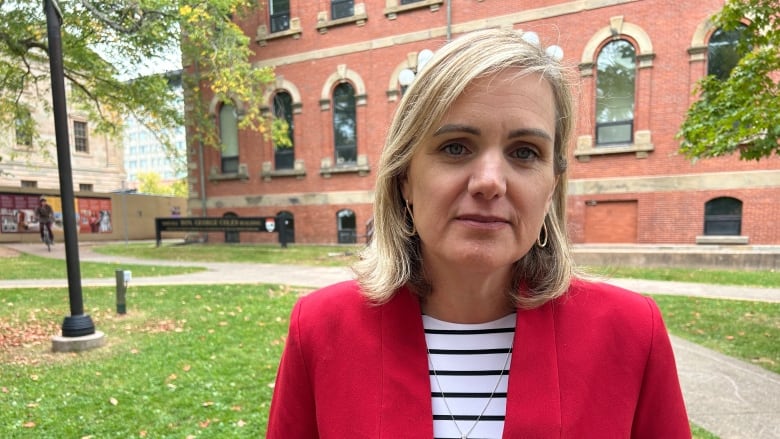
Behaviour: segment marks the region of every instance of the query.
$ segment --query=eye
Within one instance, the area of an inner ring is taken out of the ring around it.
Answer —
[[[457,142],[445,143],[441,148],[441,152],[442,151],[449,155],[454,156],[460,156],[468,153],[469,152],[465,145],[461,143]]]
[[[522,146],[515,149],[510,152],[510,156],[517,159],[524,160],[531,160],[539,157],[538,152],[533,148],[526,146]]]

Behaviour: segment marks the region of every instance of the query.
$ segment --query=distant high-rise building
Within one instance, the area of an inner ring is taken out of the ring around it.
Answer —
[[[150,172],[158,174],[163,182],[171,182],[186,176],[184,157],[186,150],[186,142],[185,129],[182,125],[167,133],[154,133],[134,117],[128,117],[125,121],[123,145],[124,145],[124,166],[127,173],[127,188],[137,188],[139,174]],[[184,109],[181,80],[181,71],[175,71],[168,74],[170,86],[176,93],[178,97],[177,103],[183,113]],[[158,134],[166,134],[170,136],[173,142],[173,151],[167,150],[159,139]],[[180,159],[177,163],[176,157]]]

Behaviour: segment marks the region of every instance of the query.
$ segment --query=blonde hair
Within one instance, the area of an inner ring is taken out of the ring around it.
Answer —
[[[574,271],[566,229],[567,149],[573,130],[573,104],[568,69],[545,53],[539,45],[526,42],[518,30],[490,29],[466,34],[443,46],[417,75],[413,83],[406,91],[393,118],[380,159],[375,191],[373,239],[353,268],[365,295],[379,304],[391,299],[398,289],[407,284],[423,298],[430,293],[431,287],[425,276],[420,253],[419,239],[414,230],[411,217],[407,214],[400,184],[421,141],[432,131],[448,109],[470,83],[478,78],[493,75],[508,68],[518,68],[525,74],[538,74],[552,86],[557,115],[554,148],[554,171],[558,179],[550,209],[544,220],[547,231],[547,245],[542,247],[535,245],[528,253],[515,263],[513,281],[507,293],[519,307],[532,308],[561,295],[568,289]]]

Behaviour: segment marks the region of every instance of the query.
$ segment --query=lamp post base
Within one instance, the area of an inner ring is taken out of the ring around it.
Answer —
[[[105,343],[105,334],[99,331],[97,331],[92,334],[79,337],[72,337],[56,336],[52,337],[52,352],[80,352],[89,350],[103,346]]]

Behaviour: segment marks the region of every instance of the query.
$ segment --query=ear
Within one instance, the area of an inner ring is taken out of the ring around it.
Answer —
[[[400,183],[400,187],[403,199],[409,201],[411,204],[411,193],[410,184],[408,178],[408,174],[404,173],[399,179]]]
[[[554,196],[557,189],[559,180],[559,176],[555,176],[554,184],[551,191],[545,204],[545,215],[546,215],[550,212],[550,208],[553,201]]]

